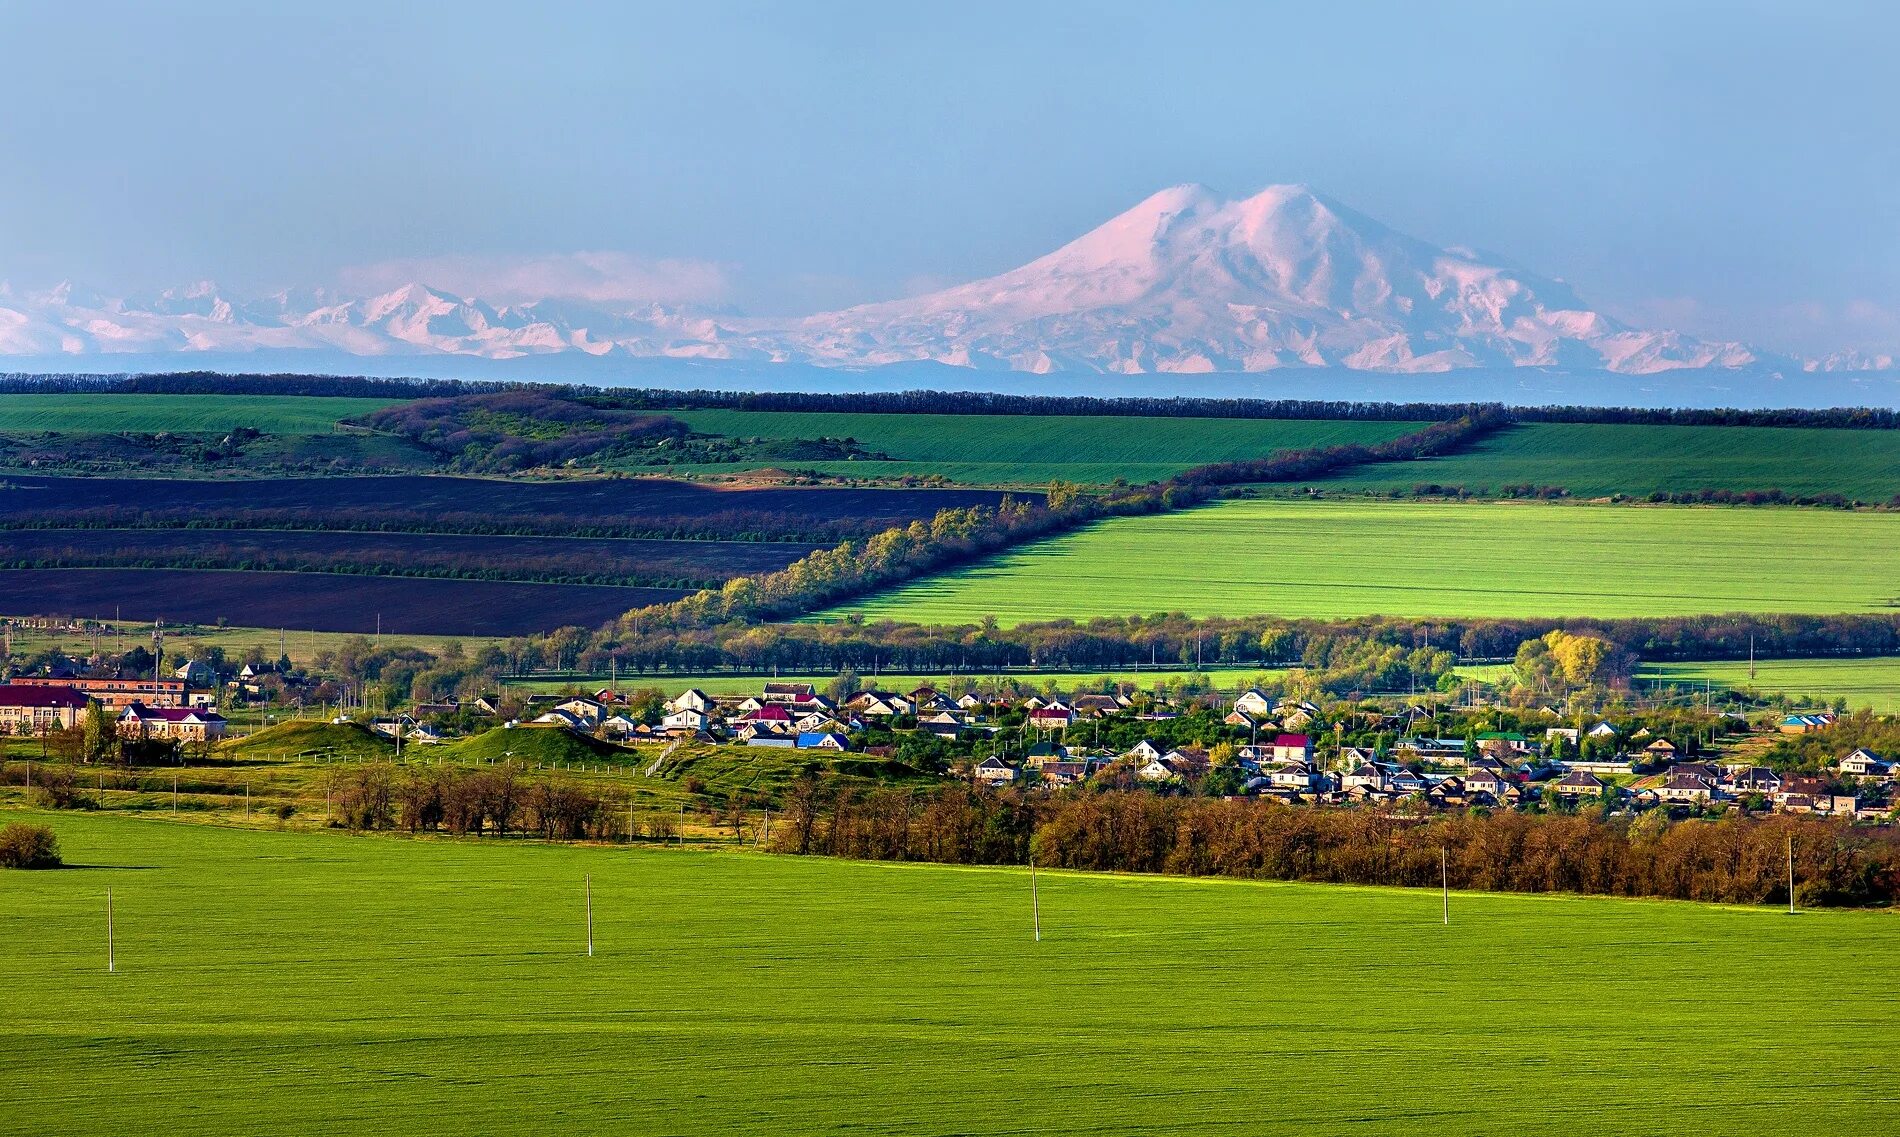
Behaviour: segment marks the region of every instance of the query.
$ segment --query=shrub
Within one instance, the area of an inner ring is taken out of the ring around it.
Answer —
[[[49,827],[20,823],[13,823],[0,828],[0,868],[35,869],[57,868],[62,864],[55,835]]]

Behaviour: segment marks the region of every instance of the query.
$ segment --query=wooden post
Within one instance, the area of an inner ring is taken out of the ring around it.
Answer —
[[[592,958],[594,954],[593,925],[591,906],[591,875],[584,875],[584,891],[586,914],[587,952],[588,957]]]
[[[113,974],[116,970],[112,893],[109,885],[106,890],[106,906],[108,961],[108,972]]]

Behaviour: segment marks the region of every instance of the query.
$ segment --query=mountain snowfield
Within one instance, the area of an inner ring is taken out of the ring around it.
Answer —
[[[827,367],[856,367],[914,361],[1029,372],[1262,372],[1285,368],[1337,368],[1404,373],[1483,367],[1544,366],[1642,375],[1678,369],[1861,369],[1893,362],[1844,353],[1818,361],[1796,361],[1737,344],[1630,326],[1590,308],[1566,285],[1466,250],[1432,247],[1300,186],[1273,186],[1242,200],[1225,200],[1203,186],[1167,188],[1058,250],[1012,271],[929,294],[795,319],[754,319],[645,304],[618,305],[555,299],[502,306],[413,283],[374,297],[352,297],[310,287],[247,300],[206,282],[142,297],[110,298],[69,283],[39,294],[0,288],[0,356],[326,351],[366,357],[453,353],[499,360],[571,352],[610,356],[804,363]]]

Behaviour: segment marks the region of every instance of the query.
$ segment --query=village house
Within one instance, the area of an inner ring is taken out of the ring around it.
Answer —
[[[586,729],[590,730],[605,717],[605,707],[600,703],[592,699],[575,697],[557,704],[555,710],[562,711],[587,724]]]
[[[1769,767],[1745,767],[1731,774],[1728,780],[1728,788],[1731,793],[1738,796],[1753,793],[1771,796],[1779,791],[1782,781],[1781,776]]]
[[[43,735],[75,727],[90,701],[86,695],[70,687],[9,685],[0,685],[0,733],[19,735]]]
[[[1551,785],[1552,792],[1565,797],[1600,796],[1607,784],[1595,774],[1587,770],[1572,769],[1566,776]]]
[[[224,737],[227,722],[223,716],[212,710],[186,707],[150,707],[134,702],[120,714],[117,721],[117,731],[120,737],[135,740],[165,740],[190,743],[214,742]]]
[[[1236,712],[1243,714],[1256,721],[1263,720],[1271,716],[1275,706],[1274,699],[1257,688],[1250,688],[1239,696],[1235,701],[1233,708]]]
[[[1142,764],[1158,761],[1164,753],[1149,740],[1143,739],[1128,751],[1125,756],[1138,764]]]
[[[1097,718],[1119,713],[1122,707],[1113,696],[1097,694],[1078,695],[1071,703],[1071,710],[1076,717],[1084,717]]]
[[[1018,772],[997,756],[992,755],[977,763],[972,772],[974,780],[980,784],[993,786],[1006,785],[1014,781]]]
[[[1073,713],[1069,707],[1057,701],[1035,709],[1029,713],[1028,722],[1033,728],[1045,730],[1057,730],[1066,729],[1072,721]]]
[[[768,682],[763,686],[762,693],[763,701],[769,703],[795,703],[809,701],[817,694],[815,687],[809,684],[778,682]]]
[[[1085,780],[1090,772],[1090,766],[1086,761],[1064,760],[1060,761],[1045,762],[1038,769],[1038,774],[1044,783],[1052,787],[1070,786]]]
[[[705,711],[690,707],[681,707],[663,716],[660,726],[665,730],[694,732],[706,730],[712,720]]]
[[[796,749],[818,749],[837,752],[844,752],[850,749],[849,741],[843,733],[831,732],[807,732],[796,735]]]
[[[1886,776],[1890,769],[1890,764],[1865,748],[1857,748],[1842,759],[1837,766],[1843,776],[1865,777],[1877,777]]]
[[[1706,804],[1722,797],[1716,786],[1709,778],[1697,773],[1684,772],[1672,774],[1652,790],[1659,802],[1670,804]]]
[[[664,704],[666,711],[690,710],[704,714],[711,712],[715,705],[714,701],[702,691],[697,689],[687,689]]]
[[[1309,762],[1313,759],[1314,743],[1310,735],[1286,733],[1276,736],[1270,745],[1271,751],[1271,760],[1278,762]]]
[[[1803,713],[1788,715],[1781,720],[1778,728],[1781,733],[1791,735],[1802,735],[1816,732],[1831,726],[1837,719],[1832,713]]]
[[[1820,810],[1823,802],[1831,803],[1831,795],[1824,780],[1816,776],[1790,774],[1784,777],[1781,784],[1770,797],[1776,809],[1788,812],[1815,812]]]

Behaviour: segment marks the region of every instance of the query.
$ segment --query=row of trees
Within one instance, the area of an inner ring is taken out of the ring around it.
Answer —
[[[419,399],[527,391],[585,399],[597,405],[645,409],[708,408],[834,412],[1085,415],[1417,421],[1456,418],[1486,404],[1138,397],[1046,396],[928,390],[845,394],[606,388],[580,384],[534,384],[493,381],[395,379],[285,373],[255,374],[201,372],[154,375],[78,376],[67,374],[18,373],[0,376],[0,393],[62,392],[87,393],[268,394],[295,396],[341,396]],[[1777,409],[1550,406],[1508,408],[1513,420],[1525,422],[1616,423],[1673,425],[1790,426],[1854,429],[1900,428],[1900,412],[1884,408]]]
[[[828,797],[822,784],[807,780],[787,801],[786,824],[773,828],[773,847],[780,852],[965,864],[1025,864],[1086,870],[1224,876],[1333,883],[1437,887],[1442,849],[1452,887],[1495,891],[1588,893],[1750,904],[1787,900],[1786,843],[1793,841],[1798,900],[1809,905],[1889,904],[1900,897],[1900,831],[1784,816],[1672,822],[1658,810],[1632,818],[1476,812],[1428,818],[1381,810],[1296,808],[1269,801],[1167,797],[1144,792],[1030,795],[957,786],[926,793],[897,789]]]

